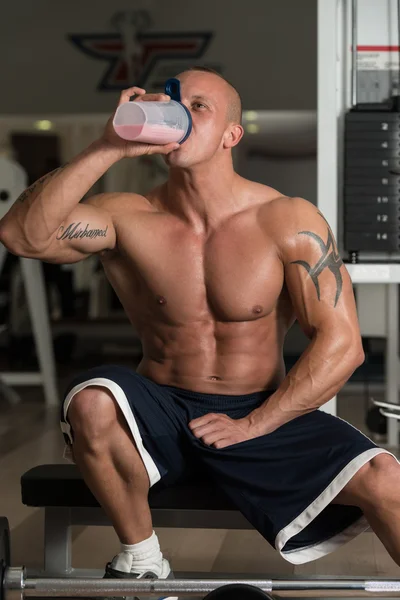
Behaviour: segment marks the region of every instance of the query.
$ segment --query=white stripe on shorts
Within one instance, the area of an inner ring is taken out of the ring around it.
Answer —
[[[104,387],[110,390],[118,404],[126,420],[134,440],[139,453],[142,459],[148,474],[150,482],[150,487],[160,480],[161,476],[156,464],[144,446],[136,420],[134,417],[124,390],[115,382],[106,378],[94,378],[84,381],[77,385],[69,392],[64,401],[63,408],[63,412],[65,423],[61,422],[61,429],[68,437],[72,447],[73,441],[71,431],[71,427],[67,419],[67,414],[71,401],[76,394],[87,387],[94,386]],[[68,456],[68,449],[65,455]]]

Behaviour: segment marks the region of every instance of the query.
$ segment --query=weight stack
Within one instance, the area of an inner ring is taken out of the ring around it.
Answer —
[[[386,112],[351,111],[346,114],[345,125],[344,203],[344,240],[345,250],[352,252],[364,251],[371,252],[396,252],[400,250],[400,113]]]

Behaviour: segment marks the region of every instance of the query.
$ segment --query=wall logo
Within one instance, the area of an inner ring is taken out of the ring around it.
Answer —
[[[117,13],[111,21],[118,33],[90,34],[72,34],[68,35],[69,40],[77,47],[87,55],[95,59],[109,62],[107,69],[98,86],[98,90],[121,90],[134,85],[145,87],[148,91],[162,87],[166,79],[185,69],[190,64],[194,64],[202,58],[206,51],[213,36],[212,32],[144,33],[145,29],[152,23],[148,11],[133,11],[129,13]],[[208,65],[218,70],[218,66]]]

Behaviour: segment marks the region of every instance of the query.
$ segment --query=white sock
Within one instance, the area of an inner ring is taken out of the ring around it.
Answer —
[[[126,572],[142,573],[149,571],[155,573],[157,577],[169,575],[169,569],[166,575],[163,574],[167,569],[167,562],[163,557],[157,536],[153,530],[152,535],[147,539],[132,545],[121,544],[121,553],[116,556],[112,563],[113,568]]]

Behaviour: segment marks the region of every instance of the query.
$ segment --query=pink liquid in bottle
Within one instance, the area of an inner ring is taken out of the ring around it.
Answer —
[[[141,133],[143,129],[143,125],[115,125],[114,128],[117,134],[122,138],[131,141],[136,139]]]
[[[186,132],[182,129],[176,129],[163,125],[146,123],[142,125],[115,125],[115,131],[120,137],[129,141],[133,141],[161,145],[165,145],[172,142],[179,142],[184,136]]]

